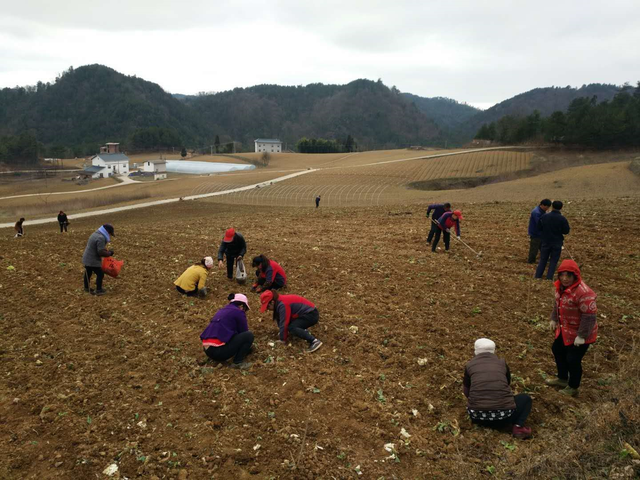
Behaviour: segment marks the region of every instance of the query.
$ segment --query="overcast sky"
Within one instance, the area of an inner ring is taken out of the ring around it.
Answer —
[[[635,84],[640,78],[640,0],[574,1],[424,0],[368,1],[352,0],[307,2],[303,0],[109,0],[0,0],[0,88],[54,81],[57,75],[68,68],[97,63],[158,83],[168,92],[190,94],[205,91],[221,91],[260,84],[301,85],[320,83],[344,84],[358,78],[381,79],[387,85],[425,97],[443,96],[484,108],[536,87],[576,85],[592,83]]]

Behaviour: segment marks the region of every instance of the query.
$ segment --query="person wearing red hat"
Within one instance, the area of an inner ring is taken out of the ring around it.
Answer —
[[[227,259],[227,275],[228,279],[233,279],[234,270],[236,261],[242,259],[246,253],[246,242],[243,236],[233,228],[226,229],[226,231],[218,251],[218,260],[219,268],[223,268],[223,261],[225,254]]]
[[[582,374],[582,359],[590,345],[596,341],[598,333],[596,295],[590,287],[582,280],[580,269],[574,260],[564,260],[558,269],[558,279],[555,283],[555,305],[551,315],[550,327],[555,333],[555,340],[552,346],[552,350],[557,368],[557,377],[553,379],[547,379],[545,383],[550,386],[565,387],[559,392],[565,395],[576,396],[580,385]]]
[[[243,294],[233,293],[228,296],[229,303],[224,307],[216,312],[209,324],[200,336],[205,353],[209,358],[221,362],[234,357],[231,368],[246,369],[252,364],[243,361],[250,352],[254,339],[254,335],[248,328],[246,312],[250,310],[247,297]]]
[[[462,214],[460,210],[456,210],[452,212],[450,211],[444,213],[438,220],[438,229],[435,233],[435,237],[432,244],[432,252],[435,252],[440,239],[441,234],[442,234],[445,246],[445,250],[448,251],[450,247],[450,229],[455,226],[457,239],[460,239],[460,221],[463,220]]]
[[[309,345],[307,352],[310,353],[316,351],[322,346],[322,342],[311,334],[307,329],[312,326],[318,323],[319,317],[319,312],[313,303],[305,298],[297,295],[279,295],[277,291],[267,290],[261,294],[260,298],[261,306],[260,311],[263,313],[267,310],[273,311],[273,319],[278,324],[279,330],[279,337],[281,341],[286,342],[290,333],[295,336],[307,341]]]
[[[258,293],[268,290],[276,290],[282,288],[286,285],[287,278],[283,268],[276,262],[266,257],[266,255],[260,255],[252,258],[252,267],[257,268],[256,273],[257,281],[252,285],[252,290]]]

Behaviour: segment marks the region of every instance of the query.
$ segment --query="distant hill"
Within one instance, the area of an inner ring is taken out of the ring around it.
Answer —
[[[466,104],[460,103],[455,100],[443,97],[426,98],[408,93],[401,94],[409,101],[415,104],[417,108],[430,118],[440,127],[445,130],[451,130],[456,128],[475,115],[481,112],[481,110]]]
[[[620,89],[618,86],[605,84],[589,84],[580,88],[566,87],[557,87],[537,88],[521,94],[517,95],[471,117],[461,124],[453,134],[454,139],[459,143],[464,143],[472,140],[482,125],[496,121],[506,115],[521,116],[530,115],[534,110],[538,110],[542,117],[550,116],[554,111],[566,111],[570,103],[577,98],[586,97],[590,98],[596,96],[598,102],[611,100]]]

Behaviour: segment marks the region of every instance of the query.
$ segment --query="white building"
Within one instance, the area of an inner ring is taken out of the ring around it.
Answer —
[[[154,180],[166,179],[167,175],[166,160],[157,160],[153,161],[145,161],[142,167],[142,171],[148,173],[154,173]]]
[[[255,152],[282,153],[282,142],[277,139],[255,139]]]
[[[91,158],[91,167],[84,170],[85,175],[91,174],[92,178],[105,178],[114,175],[129,175],[129,158],[124,154],[119,152],[119,144],[115,143],[108,143],[104,146],[100,148],[101,152]]]

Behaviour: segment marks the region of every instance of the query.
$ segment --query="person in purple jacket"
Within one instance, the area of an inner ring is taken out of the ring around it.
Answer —
[[[426,217],[429,218],[431,211],[433,211],[430,222],[430,229],[427,240],[427,245],[431,245],[432,240],[434,236],[439,229],[438,225],[438,221],[444,213],[451,211],[451,204],[447,202],[443,204],[433,204],[429,205],[426,213]]]
[[[252,364],[244,361],[245,357],[249,354],[254,340],[254,335],[248,328],[246,313],[249,309],[248,301],[245,295],[237,293],[228,295],[230,303],[216,312],[210,323],[200,336],[203,344],[204,351],[209,358],[221,362],[234,357],[231,368],[248,369]]]

